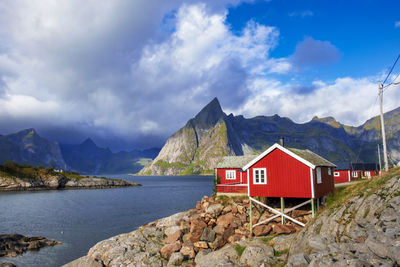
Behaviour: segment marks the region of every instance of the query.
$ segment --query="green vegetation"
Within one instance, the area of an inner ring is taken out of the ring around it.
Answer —
[[[216,177],[213,177],[213,193],[216,194],[217,192],[217,184],[220,184],[221,180],[221,177],[217,175]]]
[[[280,256],[286,254],[288,254],[288,251],[290,250],[286,249],[285,250],[279,251],[274,250],[274,256]]]
[[[82,176],[75,172],[70,172],[64,171],[61,173],[56,171],[52,168],[46,168],[41,166],[37,167],[32,166],[27,164],[19,164],[12,161],[8,161],[1,165],[0,166],[0,177],[17,178],[24,178],[37,180],[41,180],[48,176],[64,176],[70,179],[79,180],[85,178],[89,178],[89,176]],[[95,177],[97,178],[115,180],[121,180],[119,179],[112,179],[104,177]]]
[[[246,248],[246,246],[243,246],[237,245],[236,244],[235,249],[239,257],[241,256]]]
[[[333,210],[346,203],[352,198],[358,195],[358,196],[365,197],[369,196],[373,194],[380,189],[382,185],[395,176],[400,174],[400,167],[397,167],[390,170],[388,173],[381,177],[377,176],[368,180],[362,180],[358,183],[355,183],[348,186],[347,187],[343,186],[336,188],[335,193],[328,197],[326,207],[331,210]]]

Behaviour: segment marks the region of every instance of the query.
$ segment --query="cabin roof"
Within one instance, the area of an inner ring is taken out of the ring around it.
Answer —
[[[246,155],[242,156],[229,156],[223,157],[222,161],[217,165],[217,168],[241,168],[244,166],[256,157],[256,155]]]
[[[287,149],[304,159],[316,166],[337,167],[334,164],[318,155],[311,151],[307,149],[308,150],[304,150],[292,148],[287,148]]]
[[[317,167],[317,166],[336,167],[336,165],[318,155],[314,153],[309,150],[304,150],[284,147],[276,143],[269,148],[265,151],[256,157],[251,161],[244,166],[242,170],[246,170],[249,168],[261,159],[276,149],[278,149],[284,152],[300,161],[313,169]]]

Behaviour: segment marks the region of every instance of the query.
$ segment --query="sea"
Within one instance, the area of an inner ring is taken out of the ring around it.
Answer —
[[[122,188],[34,191],[12,192],[0,192],[0,234],[18,233],[27,236],[41,236],[63,242],[63,244],[52,247],[43,248],[38,251],[30,251],[14,258],[6,257],[0,258],[0,262],[11,262],[18,266],[60,266],[87,254],[88,250],[98,242],[116,235],[133,231],[143,224],[183,211],[194,208],[196,204],[203,196],[212,194],[213,183],[211,176],[142,176],[120,175],[102,175],[111,178],[119,178],[143,184],[139,187],[128,187]]]

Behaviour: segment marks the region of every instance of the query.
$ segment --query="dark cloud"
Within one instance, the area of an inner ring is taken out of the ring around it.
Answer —
[[[341,57],[341,51],[328,41],[324,41],[316,40],[310,37],[306,37],[303,41],[297,44],[294,54],[291,57],[293,64],[298,67],[316,66],[335,63],[339,61]]]

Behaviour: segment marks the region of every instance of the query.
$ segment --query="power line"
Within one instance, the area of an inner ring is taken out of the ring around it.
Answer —
[[[400,57],[400,54],[399,54],[396,60],[393,65],[384,81],[383,81],[382,85],[383,87],[385,83],[389,77],[394,68],[398,61]]]
[[[392,85],[399,85],[400,83],[400,82],[395,82],[400,75],[400,71],[393,81],[389,84],[384,86],[383,89],[384,89],[383,92],[385,92],[388,87]]]

